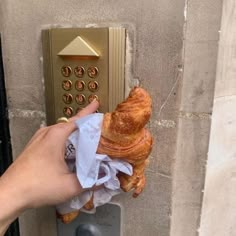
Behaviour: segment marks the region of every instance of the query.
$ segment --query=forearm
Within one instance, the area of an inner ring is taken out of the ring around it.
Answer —
[[[1,177],[0,180],[0,236],[3,236],[10,224],[22,213],[24,208],[23,206],[23,202],[21,198],[18,193],[17,186],[12,186],[11,184],[11,180],[8,184],[5,180],[5,178]]]
[[[75,121],[80,118],[93,113],[98,109],[99,105],[98,101],[94,101],[75,116],[69,119],[68,118],[68,123],[62,123],[44,128],[37,131],[21,154],[0,178],[0,236],[2,236],[10,224],[22,213],[29,208],[34,208],[49,205],[56,205],[64,202],[78,195],[82,192],[82,188],[75,174],[71,173],[64,159],[65,151],[65,143],[71,133],[77,129]]]

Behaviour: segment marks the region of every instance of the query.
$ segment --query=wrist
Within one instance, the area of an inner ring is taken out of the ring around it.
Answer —
[[[4,176],[0,178],[0,204],[1,208],[0,215],[0,236],[2,236],[7,229],[10,224],[25,210],[25,205],[22,199],[22,193],[19,192],[19,189],[8,181],[5,180],[7,180]]]

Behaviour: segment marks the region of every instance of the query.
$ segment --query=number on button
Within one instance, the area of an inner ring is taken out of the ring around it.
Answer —
[[[91,94],[88,98],[88,102],[91,103],[94,99],[98,100],[98,96],[93,94]]]
[[[80,94],[76,95],[75,99],[78,104],[81,105],[85,103],[85,96],[83,94]]]
[[[77,77],[82,78],[84,75],[85,69],[81,66],[77,66],[76,68],[75,66],[74,72]]]
[[[78,80],[77,82],[76,80],[75,87],[78,91],[80,91],[84,90],[85,84],[85,82],[83,81]]]
[[[69,104],[72,102],[73,98],[74,97],[70,94],[67,93],[63,95],[63,99],[64,103]]]
[[[70,66],[64,66],[61,68],[61,72],[64,77],[69,77],[71,74],[72,70]]]
[[[72,84],[73,83],[69,80],[64,80],[62,83],[62,88],[67,91],[71,90]]]
[[[88,74],[90,78],[95,78],[98,74],[98,68],[96,67],[89,67],[87,71]]]
[[[63,110],[64,115],[67,117],[71,117],[73,113],[73,109],[70,107],[65,107]]]
[[[98,90],[98,83],[95,81],[91,81],[88,83],[88,87],[90,91],[94,92]]]

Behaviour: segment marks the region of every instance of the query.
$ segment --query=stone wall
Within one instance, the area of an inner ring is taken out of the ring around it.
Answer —
[[[0,18],[3,42],[4,62],[13,150],[15,159],[35,131],[45,122],[45,109],[42,62],[41,29],[54,27],[123,26],[127,28],[130,47],[127,53],[129,57],[127,79],[132,84],[137,82],[148,90],[153,99],[153,113],[149,126],[154,138],[154,147],[150,157],[150,165],[147,171],[147,186],[143,194],[137,199],[133,200],[129,193],[113,199],[122,206],[122,231],[124,236],[136,235],[163,236],[172,235],[190,236],[196,234],[201,206],[201,195],[204,179],[204,168],[207,152],[216,63],[218,33],[221,11],[221,0],[208,0],[201,3],[196,0],[168,0],[108,1],[44,0],[38,1],[2,0],[0,4],[1,13]],[[56,235],[56,228],[55,217],[53,207],[27,211],[20,219],[21,233],[25,236],[51,236]]]
[[[173,183],[171,229],[171,236],[193,236],[198,235],[202,202],[202,196],[204,187],[205,171],[208,149],[209,135],[211,123],[212,107],[216,73],[218,45],[222,4],[222,0],[218,0],[198,1],[190,0],[186,2],[185,14],[186,18],[185,27],[184,50],[184,66],[180,107],[179,116],[179,124],[173,178]]]
[[[223,235],[227,236],[236,235],[235,219],[236,215],[236,203],[235,199],[236,191],[235,185],[236,177],[236,111],[235,107],[236,103],[236,58],[235,51],[236,33],[235,29],[236,25],[236,10],[235,1],[231,0],[225,0],[223,3],[223,8],[221,29],[219,47],[218,64],[214,99],[214,103],[210,139],[206,176],[200,231],[199,235],[204,236],[212,235],[219,236]]]
[[[150,123],[150,127],[154,137],[154,149],[150,158],[151,162],[147,174],[147,186],[142,196],[134,200],[129,193],[113,200],[122,205],[123,235],[168,235],[170,225],[171,191],[172,179],[171,172],[176,140],[178,104],[178,87],[175,82],[179,71],[178,67],[182,62],[182,47],[184,15],[184,0],[162,0],[156,1],[152,0],[128,1],[87,1],[65,0],[57,1],[49,0],[33,1],[27,0],[21,1],[1,0],[3,28],[2,30],[4,59],[12,141],[14,157],[18,155],[33,134],[45,120],[43,77],[42,64],[41,29],[51,27],[82,27],[90,24],[98,26],[117,26],[121,25],[127,28],[131,47],[130,52],[132,61],[129,66],[131,79],[138,79],[141,86],[147,89],[153,98],[153,115]],[[55,219],[53,209],[46,208],[44,209],[28,211],[20,218],[21,232],[23,236],[32,235],[55,235]]]

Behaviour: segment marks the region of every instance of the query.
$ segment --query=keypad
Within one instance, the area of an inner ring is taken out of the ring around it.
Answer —
[[[81,110],[89,103],[91,103],[95,99],[99,99],[98,93],[96,94],[99,89],[99,80],[102,80],[99,76],[99,71],[98,67],[94,66],[86,65],[88,66],[82,65],[78,65],[74,66],[70,65],[65,65],[61,67],[61,72],[63,80],[62,81],[62,92],[61,94],[62,98],[62,102],[64,105],[62,112],[66,117],[71,117],[76,111],[76,113]],[[71,78],[64,78],[69,77]]]

